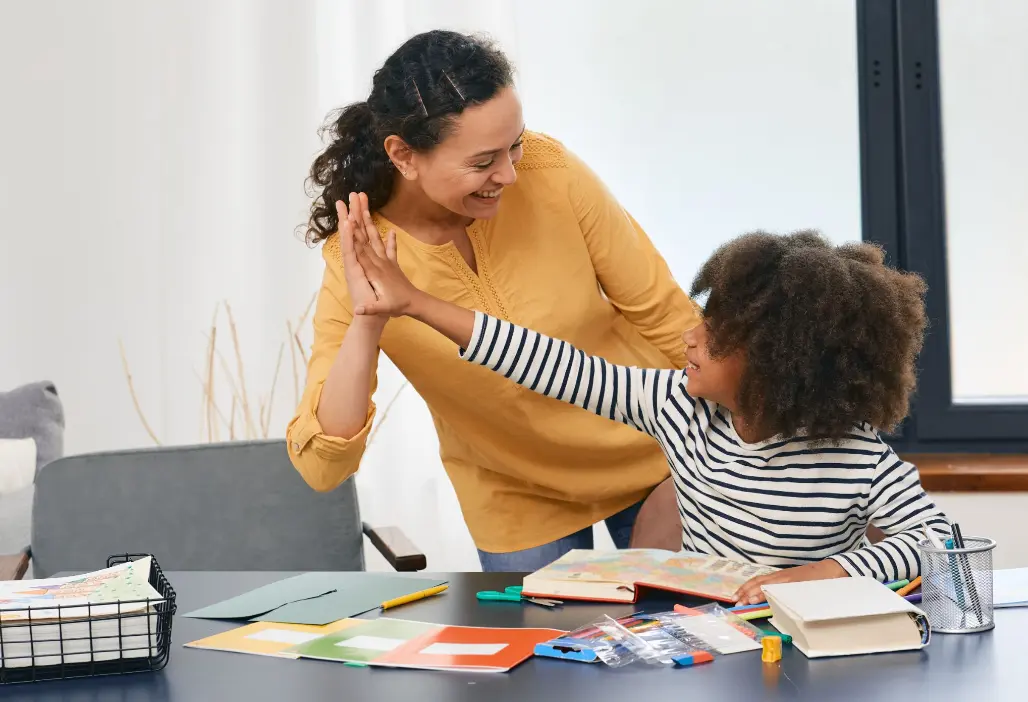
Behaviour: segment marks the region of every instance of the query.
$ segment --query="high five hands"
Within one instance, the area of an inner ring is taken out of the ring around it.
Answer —
[[[337,201],[336,206],[340,224],[339,230],[345,277],[356,315],[390,317],[402,316],[409,311],[412,302],[419,292],[409,281],[397,263],[395,231],[390,231],[384,244],[371,218],[365,194],[351,194],[349,211],[343,201]]]

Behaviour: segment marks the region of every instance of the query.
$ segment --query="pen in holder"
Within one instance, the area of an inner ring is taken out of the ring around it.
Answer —
[[[994,629],[993,576],[992,552],[996,545],[994,540],[982,537],[964,537],[959,542],[961,547],[945,548],[926,540],[919,541],[922,571],[922,593],[921,608],[927,616],[933,632],[946,633],[973,633]]]

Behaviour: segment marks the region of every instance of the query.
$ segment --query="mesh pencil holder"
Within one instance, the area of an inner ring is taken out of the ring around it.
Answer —
[[[981,537],[964,537],[964,548],[938,549],[927,541],[919,541],[922,569],[922,596],[921,607],[927,616],[933,632],[946,633],[973,633],[994,629],[994,609],[992,552],[996,545],[994,540]]]

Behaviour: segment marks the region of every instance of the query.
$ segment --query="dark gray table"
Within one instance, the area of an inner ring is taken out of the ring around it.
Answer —
[[[474,700],[532,702],[547,700],[602,702],[653,702],[690,699],[717,702],[768,700],[819,700],[918,701],[971,700],[983,702],[1027,700],[1023,671],[1028,641],[1028,609],[999,611],[996,630],[980,635],[935,635],[929,647],[921,652],[813,660],[788,647],[779,665],[763,665],[757,652],[718,657],[713,663],[678,671],[638,665],[622,669],[534,658],[508,674],[466,674],[348,667],[338,663],[304,660],[292,661],[257,656],[182,648],[184,643],[237,626],[233,623],[175,617],[171,659],[165,671],[110,678],[0,686],[1,701],[120,702],[207,702],[310,702],[330,700],[421,702]],[[606,605],[568,605],[553,612],[534,605],[476,602],[475,592],[520,583],[520,576],[474,573],[448,575],[451,585],[447,594],[391,611],[390,616],[447,624],[572,629],[605,613],[615,616],[631,613],[633,607]],[[285,573],[172,572],[167,575],[177,592],[180,614],[293,574]],[[669,600],[644,600],[639,607],[654,611],[670,607]]]

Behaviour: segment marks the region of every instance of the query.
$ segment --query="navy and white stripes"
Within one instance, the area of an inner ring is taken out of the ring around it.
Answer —
[[[687,377],[682,371],[622,367],[588,355],[568,344],[476,312],[475,332],[463,358],[491,369],[532,390],[629,425],[656,438],[667,457],[677,489],[684,548],[774,566],[796,565],[832,557],[852,575],[868,575],[884,581],[916,576],[921,571],[916,542],[923,537],[920,524],[926,522],[943,538],[949,537],[948,521],[923,490],[915,467],[899,459],[870,425],[855,426],[850,436],[837,445],[815,447],[801,438],[747,444],[738,437],[727,410],[687,394]],[[888,536],[871,546],[864,535],[870,521]]]

